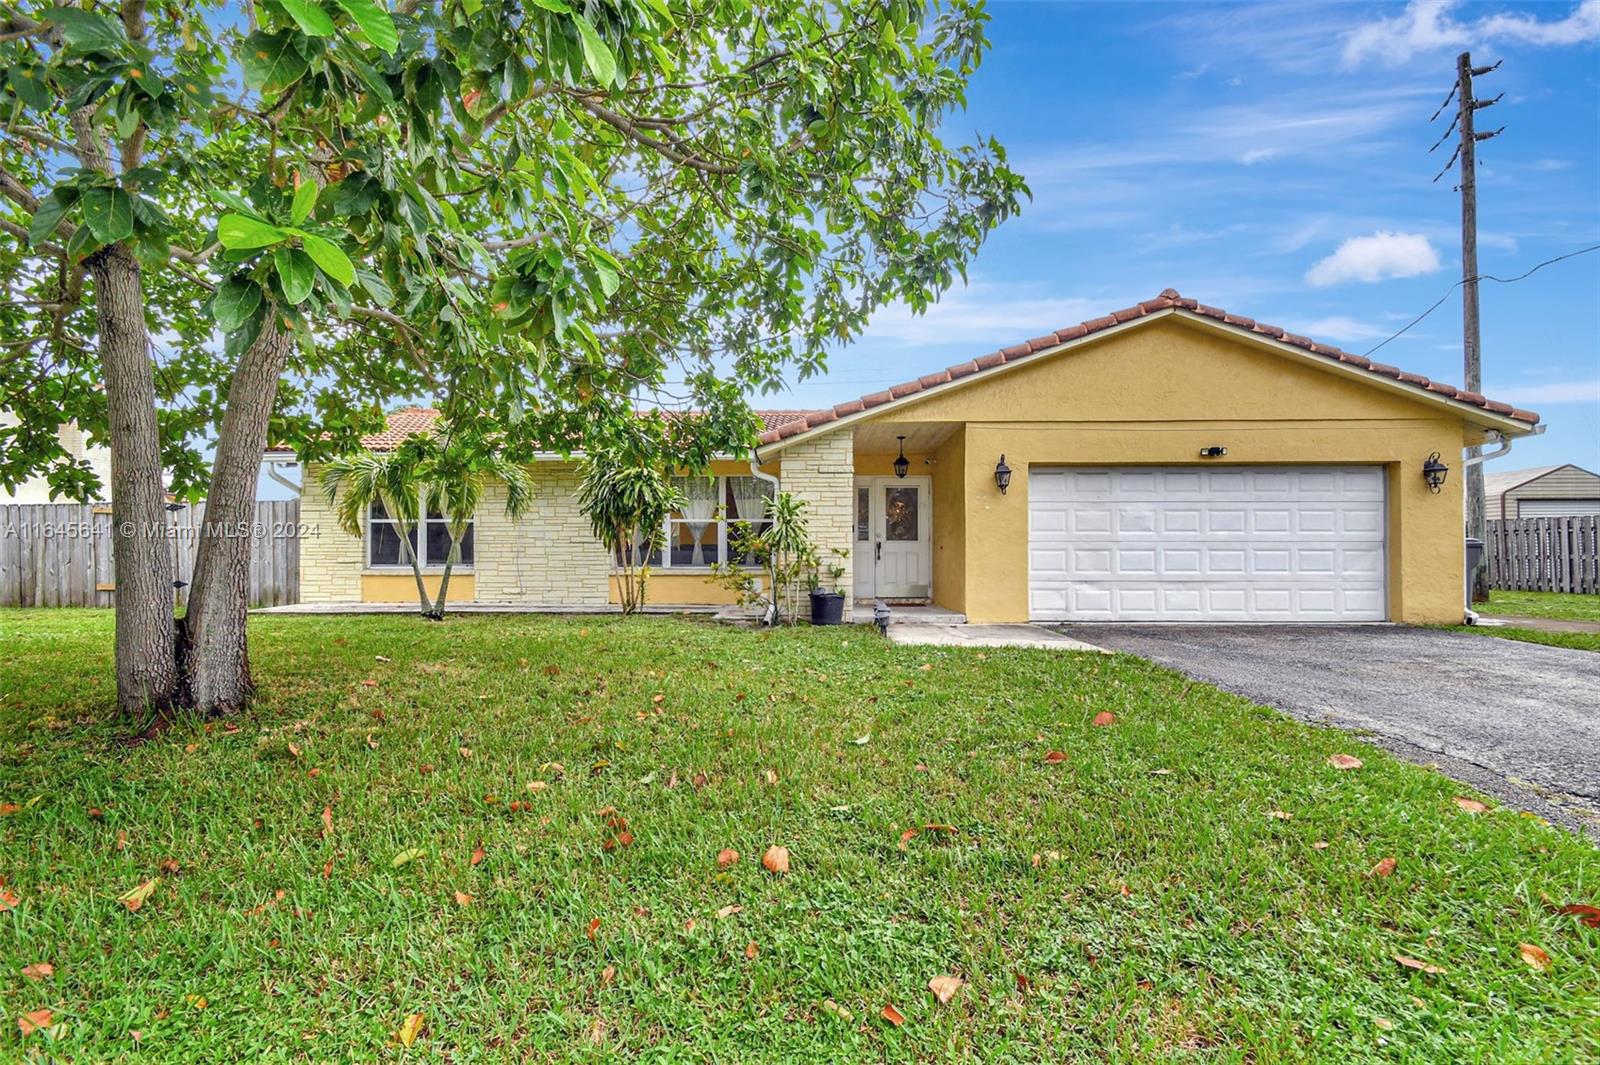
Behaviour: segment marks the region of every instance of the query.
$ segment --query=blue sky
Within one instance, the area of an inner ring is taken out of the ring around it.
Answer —
[[[925,317],[885,308],[861,341],[831,356],[829,374],[756,401],[759,406],[825,406],[1153,296],[1164,288],[1363,353],[1437,301],[1460,278],[1459,207],[1452,174],[1432,184],[1450,147],[1427,153],[1446,125],[1427,121],[1453,84],[1455,54],[1470,47],[1475,64],[1505,63],[1479,82],[1479,95],[1506,94],[1500,104],[1478,113],[1480,129],[1506,125],[1505,134],[1480,146],[1480,272],[1511,278],[1542,260],[1600,242],[1600,3],[1229,4],[991,2],[993,49],[970,88],[968,112],[950,128],[996,135],[1033,188],[1033,203],[989,239],[964,289],[952,291]],[[1551,265],[1521,283],[1482,283],[1483,377],[1488,395],[1540,411],[1550,427],[1543,438],[1518,442],[1504,468],[1569,461],[1600,470],[1600,252]],[[1459,289],[1427,319],[1384,348],[1378,359],[1451,383],[1462,382]]]

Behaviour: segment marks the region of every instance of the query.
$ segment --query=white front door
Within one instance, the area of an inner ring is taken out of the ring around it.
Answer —
[[[924,476],[898,478],[892,477],[858,477],[855,482],[855,541],[853,554],[854,592],[857,600],[886,599],[927,599],[931,597],[931,478]]]

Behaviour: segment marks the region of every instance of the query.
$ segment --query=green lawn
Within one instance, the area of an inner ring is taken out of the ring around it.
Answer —
[[[896,647],[861,629],[754,633],[676,619],[262,617],[251,628],[262,701],[238,726],[184,726],[139,749],[121,745],[128,723],[108,719],[111,619],[103,611],[0,611],[0,797],[0,875],[16,903],[0,916],[0,1060],[34,1051],[71,1060],[600,1060],[620,1056],[676,1061],[1217,1060],[1593,1060],[1600,1055],[1600,933],[1550,905],[1600,902],[1600,849],[1504,808],[1473,815],[1454,804],[1467,790],[1334,731],[1315,730],[1132,657]],[[792,871],[777,877],[758,863],[768,845],[790,848]],[[56,1027],[23,1037],[15,1017],[48,1007]],[[943,974],[967,981],[944,1006],[926,988]],[[151,878],[158,882],[136,913],[116,899]],[[410,1014],[426,1018],[409,1052],[394,1037]],[[1335,752],[1359,755],[1365,768],[1341,773],[1326,762]],[[1521,959],[1524,942],[1549,954],[1547,972]],[[1396,954],[1442,968],[1431,974],[1397,964]],[[54,975],[30,980],[21,969],[44,961]],[[906,1018],[898,1029],[879,1016],[892,1003]],[[1392,876],[1368,875],[1386,857],[1398,859]]]
[[[1479,612],[1493,615],[1546,618],[1579,621],[1600,622],[1600,595],[1541,592],[1522,592],[1497,590],[1492,592],[1488,604],[1483,604]]]

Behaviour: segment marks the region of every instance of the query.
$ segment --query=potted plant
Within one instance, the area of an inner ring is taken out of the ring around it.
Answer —
[[[807,581],[809,589],[811,620],[812,625],[837,625],[842,623],[844,596],[839,587],[845,569],[837,560],[825,564],[813,553],[807,558]],[[834,548],[832,553],[842,559],[845,553]]]

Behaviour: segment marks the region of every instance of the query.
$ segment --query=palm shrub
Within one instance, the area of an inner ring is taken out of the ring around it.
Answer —
[[[637,612],[646,602],[650,557],[659,545],[666,517],[686,503],[682,493],[656,465],[626,459],[617,453],[608,452],[592,455],[584,462],[579,497],[580,508],[590,521],[592,532],[616,561],[620,603],[624,616]]]
[[[779,492],[768,504],[766,526],[759,533],[749,522],[737,522],[729,535],[734,557],[754,557],[759,573],[735,563],[712,566],[717,579],[737,592],[741,603],[762,608],[762,621],[770,626],[784,619],[792,623],[798,619],[801,593],[807,587],[807,575],[816,572],[819,566],[818,555],[809,538],[804,502],[787,492]]]
[[[419,560],[412,546],[412,538],[418,528],[420,492],[414,452],[408,450],[384,452],[365,451],[329,461],[320,471],[320,483],[329,504],[334,507],[339,526],[348,534],[359,538],[364,535],[364,519],[373,503],[379,503],[395,522],[400,541],[400,552],[414,574],[421,612],[425,615],[430,611],[430,602]]]
[[[533,481],[524,466],[475,441],[457,441],[444,437],[413,437],[401,450],[416,442],[418,478],[426,513],[442,513],[451,539],[434,604],[424,614],[436,621],[444,617],[451,574],[460,560],[462,541],[490,485],[499,482],[505,489],[504,513],[513,521],[523,517],[534,495]]]

